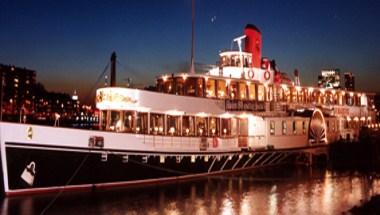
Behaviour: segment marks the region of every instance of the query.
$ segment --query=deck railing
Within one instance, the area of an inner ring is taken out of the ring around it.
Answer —
[[[264,136],[256,136],[222,137],[198,137],[176,136],[149,135],[148,135],[141,135],[139,138],[142,143],[156,150],[175,150],[190,151],[194,151],[233,150],[239,150],[242,148],[248,148],[265,147],[265,140]]]

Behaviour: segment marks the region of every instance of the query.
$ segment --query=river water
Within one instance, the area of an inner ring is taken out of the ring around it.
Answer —
[[[101,191],[54,194],[22,197],[4,198],[1,205],[1,214],[56,214],[149,214],[153,215],[160,214],[170,214],[174,215],[181,214],[260,214],[341,214],[348,211],[352,207],[370,199],[374,194],[380,194],[380,178],[374,174],[351,171],[333,171],[329,170],[303,167],[276,167],[276,168],[256,170],[248,173],[210,177],[190,181],[123,189],[117,189]]]

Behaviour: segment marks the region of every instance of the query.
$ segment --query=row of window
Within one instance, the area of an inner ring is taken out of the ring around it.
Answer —
[[[163,135],[182,136],[223,136],[248,135],[247,132],[242,131],[247,127],[247,120],[244,119],[209,117],[187,116],[177,116],[155,113],[150,113],[131,111],[101,111],[101,130],[108,130],[120,132],[125,132],[145,134]],[[238,127],[242,130],[238,131],[237,127]]]
[[[295,135],[298,134],[306,134],[307,124],[307,122],[305,121],[292,121],[291,124],[291,134]],[[288,121],[284,120],[282,121],[281,122],[281,134],[283,135],[287,135],[288,133]],[[279,135],[279,132],[276,132],[276,121],[270,121],[270,135]],[[279,123],[278,121],[277,125]]]
[[[280,122],[276,121],[270,121],[269,131],[270,135],[287,135],[291,134],[295,135],[300,134],[306,134],[308,127],[308,121],[297,120],[293,121],[289,121],[283,120],[281,123],[281,132],[277,131],[276,133],[276,123],[278,127],[280,124]],[[333,120],[326,120],[326,128],[327,132],[335,132],[339,130],[339,121]],[[291,130],[287,130],[289,125],[291,125]]]
[[[158,79],[157,82],[157,88],[159,92],[181,95],[225,99],[225,98],[234,99],[265,101],[276,101],[292,103],[311,103],[333,105],[344,105],[355,106],[366,105],[362,103],[360,94],[331,92],[329,91],[312,90],[304,88],[290,87],[284,87],[280,85],[265,85],[257,83],[242,81],[195,77],[173,77]]]
[[[248,119],[236,118],[203,117],[197,116],[177,116],[155,113],[150,113],[131,111],[101,111],[101,118],[100,125],[102,130],[108,130],[112,131],[145,134],[176,136],[207,136],[211,137],[216,136],[225,137],[238,136],[248,136]],[[308,120],[295,120],[291,121],[287,120],[276,121],[272,120],[269,123],[269,133],[271,136],[278,135],[303,135],[307,133],[309,122]],[[326,120],[326,132],[336,132],[340,130],[339,121],[335,120]],[[361,122],[343,120],[345,121],[342,125],[345,129],[350,128],[359,128]]]

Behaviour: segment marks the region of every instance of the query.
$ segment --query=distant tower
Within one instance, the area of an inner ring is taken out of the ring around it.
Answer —
[[[248,52],[252,54],[252,63],[253,67],[257,68],[261,68],[261,48],[262,44],[261,33],[259,29],[255,26],[251,24],[248,24],[245,28],[245,36],[246,34],[245,43],[245,52]]]
[[[295,86],[300,86],[300,81],[299,72],[296,68],[294,71],[294,77],[295,81],[294,79]]]
[[[110,82],[110,86],[112,87],[116,86],[116,54],[114,51],[111,56],[111,67]]]
[[[346,72],[345,74],[344,72],[344,76],[345,88],[346,90],[353,91],[355,90],[355,79],[354,75],[350,72]]]

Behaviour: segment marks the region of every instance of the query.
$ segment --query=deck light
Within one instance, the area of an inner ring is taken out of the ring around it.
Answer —
[[[196,114],[196,116],[201,117],[207,117],[208,115],[208,114],[204,112],[200,112]]]
[[[196,158],[195,155],[191,155],[191,163],[195,163]]]
[[[212,130],[211,130],[213,135],[215,135],[216,130],[214,129],[216,128],[212,128]]]
[[[165,112],[167,115],[178,116],[184,115],[184,112],[183,111],[179,111],[174,109],[175,110],[169,110]]]
[[[204,157],[204,161],[207,162],[209,161],[209,156],[207,155],[205,156]]]
[[[163,77],[162,75],[162,79],[165,83],[167,80],[167,76],[165,74]]]
[[[231,114],[227,112],[228,113],[224,113],[219,116],[222,118],[232,118],[233,116],[233,114]]]
[[[161,155],[160,156],[160,163],[165,163],[165,156]]]
[[[172,126],[169,130],[170,134],[173,135],[175,131],[175,128],[173,127]]]

